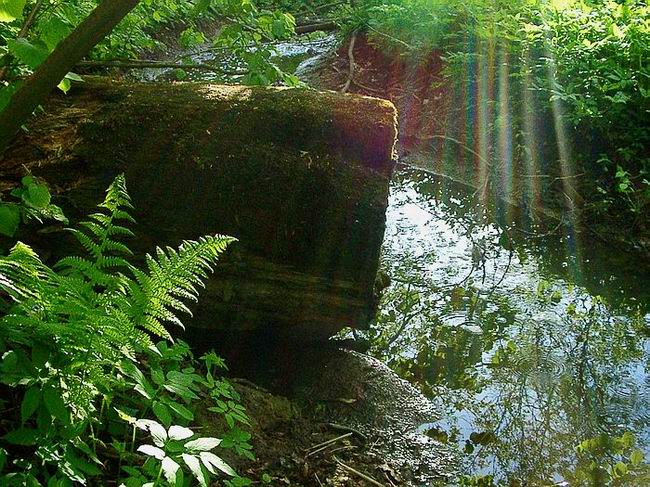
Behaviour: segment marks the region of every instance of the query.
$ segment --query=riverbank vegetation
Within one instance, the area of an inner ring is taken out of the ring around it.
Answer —
[[[299,83],[293,73],[285,73],[273,62],[274,42],[296,35],[296,21],[317,24],[325,19],[340,24],[344,36],[363,31],[372,45],[393,59],[419,65],[438,52],[446,63],[447,79],[464,93],[465,126],[450,135],[480,154],[474,161],[476,165],[491,163],[494,178],[513,172],[513,163],[531,180],[518,183],[529,204],[534,205],[546,188],[541,176],[560,179],[558,205],[571,211],[579,207],[589,215],[623,217],[635,232],[646,234],[650,203],[649,145],[650,71],[647,53],[650,46],[649,7],[641,0],[594,2],[586,0],[450,1],[426,0],[339,2],[228,2],[153,0],[141,3],[87,55],[91,65],[117,66],[130,60],[136,63],[144,54],[162,46],[159,34],[166,30],[177,33],[177,43],[184,48],[211,45],[210,49],[226,50],[245,84]],[[49,4],[16,0],[4,2],[0,32],[3,39],[1,81],[6,85],[0,92],[0,108],[5,105],[23,77],[33,71],[95,6],[91,0]],[[71,71],[58,85],[64,92],[82,77]],[[209,23],[221,25],[210,39],[202,27]],[[187,74],[179,67],[176,77],[183,79]],[[495,186],[509,187],[508,181],[496,181]],[[500,196],[511,196],[506,189]]]
[[[494,163],[497,171],[512,172],[513,161],[519,163],[520,173],[546,173],[562,179],[567,207],[587,209],[593,215],[608,215],[625,220],[626,224],[643,233],[647,231],[650,199],[650,160],[648,156],[650,108],[650,10],[644,1],[522,1],[486,2],[424,1],[416,0],[404,2],[379,2],[357,12],[349,29],[365,29],[372,44],[396,59],[428,60],[433,53],[440,52],[447,65],[447,76],[465,96],[463,102],[467,124],[452,134],[479,153],[476,164]],[[529,202],[540,196],[534,180],[524,190]],[[506,186],[507,181],[498,180],[495,185]]]
[[[558,210],[569,231],[606,222],[611,233],[631,233],[634,245],[650,252],[650,10],[645,0],[359,0],[347,2],[292,0],[146,0],[125,2],[121,14],[102,23],[106,36],[91,25],[83,49],[77,46],[72,57],[64,56],[76,29],[106,1],[0,0],[0,152],[15,142],[15,132],[29,129],[30,118],[53,89],[67,93],[88,74],[123,76],[127,69],[172,68],[173,80],[184,81],[193,70],[208,70],[223,80],[252,85],[307,86],[291,71],[282,69],[277,62],[277,43],[322,30],[338,30],[342,56],[349,65],[339,90],[384,96],[387,91],[359,78],[355,89],[355,43],[359,38],[386,59],[417,74],[435,63],[441,69],[427,80],[426,116],[436,117],[436,100],[446,96],[449,122],[440,133],[419,131],[417,150],[463,160],[479,197],[516,201],[532,213],[547,209]],[[223,377],[225,362],[213,351],[196,358],[188,345],[175,339],[170,326],[183,326],[177,314],[188,310],[223,250],[235,240],[218,235],[182,243],[178,249],[157,249],[155,255],[132,256],[128,244],[131,205],[123,176],[115,179],[98,211],[72,230],[86,253],[53,263],[13,237],[20,225],[48,219],[68,223],[61,209],[53,203],[47,183],[29,174],[0,203],[0,230],[12,243],[1,259],[0,378],[0,482],[4,485],[94,485],[106,477],[128,486],[207,485],[213,478],[230,487],[250,485],[252,481],[238,475],[221,456],[255,458],[245,427],[250,421],[233,386]],[[394,290],[371,331],[374,353],[390,362],[389,352],[409,333],[422,333],[413,339],[423,347],[416,352],[430,362],[442,362],[458,337],[445,328],[410,330],[410,320],[426,320],[422,294],[411,288],[421,271],[413,261],[404,272],[411,281]],[[642,444],[630,433],[607,434],[593,430],[576,446],[578,464],[566,466],[565,476],[580,486],[645,482],[649,477]],[[613,326],[575,306],[555,334],[567,336],[567,351],[593,333],[607,338]],[[511,362],[528,356],[528,350],[503,337],[489,343],[499,349],[487,367],[501,372],[503,384],[512,378]],[[442,314],[457,312],[467,300],[480,308],[479,290],[458,287]],[[642,351],[626,344],[613,350],[599,343],[606,363],[642,358]],[[224,421],[216,435],[198,434],[197,410],[209,410]],[[414,382],[419,381],[410,357],[400,357],[390,366]],[[489,310],[481,318],[497,328],[510,310]],[[521,446],[514,442],[496,453],[509,460]],[[525,337],[532,349],[541,336],[534,325]],[[462,481],[470,485],[492,482],[491,478],[469,476]],[[565,384],[559,396],[571,402],[575,388]],[[628,338],[627,321],[616,321],[617,333]],[[543,288],[534,298],[561,302],[564,296],[547,297]],[[477,246],[476,268],[489,257]],[[468,444],[472,448],[493,442],[486,436]],[[200,60],[217,52],[226,63]],[[498,251],[508,248],[512,262],[512,243],[500,240]],[[176,50],[169,61],[156,58],[171,49]],[[634,329],[648,328],[640,314]],[[422,380],[421,389],[433,395],[429,382]],[[462,376],[473,387],[478,378]],[[605,306],[596,299],[594,310]]]
[[[184,485],[184,476],[193,477],[201,485],[207,485],[212,475],[226,475],[226,485],[246,485],[230,466],[211,450],[227,445],[243,455],[250,455],[250,447],[236,425],[249,422],[231,385],[218,376],[225,363],[213,352],[195,359],[186,343],[173,341],[166,325],[183,326],[176,313],[189,311],[185,302],[198,299],[198,291],[218,258],[233,239],[217,235],[182,243],[178,249],[158,249],[155,256],[146,255],[146,271],[129,264],[130,249],[122,240],[134,235],[129,229],[131,204],[122,175],[112,183],[99,210],[72,231],[88,254],[66,257],[50,268],[28,245],[18,242],[0,262],[3,315],[0,325],[0,382],[3,392],[2,445],[0,449],[0,479],[4,485],[37,485],[62,486],[97,482],[100,476],[108,476],[125,485],[157,485],[164,479],[171,485]],[[193,429],[198,399],[209,402],[204,407],[223,416],[228,426],[221,438],[198,436]]]

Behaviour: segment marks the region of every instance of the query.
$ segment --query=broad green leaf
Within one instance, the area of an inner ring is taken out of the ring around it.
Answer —
[[[177,440],[183,440],[189,438],[194,435],[193,431],[188,428],[176,425],[172,425],[169,430],[169,435],[170,439]]]
[[[19,60],[31,68],[34,69],[44,61],[49,56],[49,51],[46,45],[41,41],[37,41],[31,42],[24,38],[8,39],[7,42],[7,46],[12,54]]]
[[[28,419],[29,419],[39,406],[41,399],[41,390],[37,387],[32,387],[27,390],[23,398],[21,405],[21,421],[24,423]]]
[[[161,449],[153,445],[145,444],[138,447],[137,451],[138,451],[146,455],[151,456],[159,460],[163,460],[166,456],[165,452]]]
[[[102,471],[96,466],[82,458],[76,455],[72,450],[68,449],[66,452],[65,458],[73,467],[87,475],[94,476],[98,476],[102,474]]]
[[[181,404],[177,403],[173,401],[168,401],[167,404],[177,415],[191,422],[194,418],[193,412],[186,407]]]
[[[78,82],[84,82],[84,80],[81,76],[76,73],[72,72],[68,72],[65,77],[67,79]]]
[[[158,418],[165,427],[169,427],[172,422],[172,418],[171,414],[168,409],[163,403],[157,401],[153,403],[152,409],[157,418]]]
[[[216,447],[221,443],[221,439],[214,438],[210,437],[201,437],[203,438],[198,438],[185,443],[185,447],[190,450],[197,451],[207,451],[211,450]]]
[[[47,385],[43,390],[43,400],[49,413],[54,417],[65,424],[69,424],[70,421],[69,412],[59,391]]]
[[[152,369],[151,374],[151,378],[154,383],[158,385],[162,385],[165,381],[164,373],[159,369]]]
[[[36,441],[39,435],[39,431],[35,429],[22,428],[15,430],[11,431],[2,438],[10,444],[28,446],[36,444]]]
[[[44,21],[39,24],[40,36],[51,52],[58,44],[58,43],[68,36],[72,29],[64,20],[55,15],[51,15]]]
[[[26,4],[26,0],[0,0],[0,22],[11,22],[16,19],[22,16],[23,10]]]
[[[162,386],[167,390],[173,393],[186,400],[194,399],[198,399],[198,396],[193,392],[186,386],[182,384],[178,383],[169,383]]]
[[[69,79],[65,78],[56,86],[65,94],[67,94],[71,87],[71,82]]]
[[[200,455],[201,460],[206,467],[212,474],[216,474],[214,467],[231,476],[235,476],[236,472],[225,462],[221,458],[214,454],[210,452],[201,452]]]
[[[20,211],[17,206],[13,205],[0,204],[0,234],[12,237],[16,231],[20,222]]]
[[[22,198],[26,205],[36,209],[41,209],[46,207],[50,204],[51,198],[49,191],[45,185],[41,184],[31,184],[27,187],[27,191],[23,193]]]

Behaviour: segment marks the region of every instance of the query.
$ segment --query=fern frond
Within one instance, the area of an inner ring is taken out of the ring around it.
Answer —
[[[125,178],[124,174],[119,174],[110,185],[106,192],[106,196],[103,202],[99,206],[107,209],[111,212],[120,211],[120,208],[124,208],[133,209],[130,197],[127,191]]]
[[[6,257],[0,258],[0,290],[6,293],[15,301],[21,301],[27,299],[34,299],[39,296],[42,285],[47,279],[51,272],[41,261],[37,254],[27,245],[21,242],[17,242]]]
[[[156,249],[156,259],[148,254],[145,259],[149,272],[148,274],[131,267],[135,279],[129,287],[133,313],[140,318],[141,326],[151,332],[159,334],[164,331],[164,337],[169,335],[161,321],[170,322],[182,326],[182,322],[175,314],[180,311],[191,314],[189,309],[180,299],[189,299],[195,301],[198,295],[196,286],[204,286],[204,281],[208,276],[221,253],[236,239],[219,235],[201,237],[198,241],[184,241],[177,250],[169,247]]]

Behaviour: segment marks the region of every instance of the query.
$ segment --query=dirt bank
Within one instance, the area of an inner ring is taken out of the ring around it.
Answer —
[[[382,363],[370,357],[355,352],[322,348],[318,350],[306,350],[295,364],[296,376],[286,395],[273,394],[247,381],[235,380],[235,384],[252,419],[251,430],[256,457],[255,461],[243,460],[239,457],[228,457],[240,473],[254,480],[271,479],[270,485],[309,486],[368,486],[372,485],[399,486],[444,485],[453,473],[455,460],[449,447],[419,432],[419,427],[440,417],[440,412],[409,383],[399,378]],[[207,430],[220,434],[219,418],[203,414],[202,420]]]

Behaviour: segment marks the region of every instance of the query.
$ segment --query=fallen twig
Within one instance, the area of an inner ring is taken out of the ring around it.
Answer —
[[[306,451],[312,452],[307,455],[308,456],[312,454],[323,449],[322,447],[326,447],[336,442],[349,437],[354,433],[350,432],[345,434],[310,447]]]
[[[385,487],[385,485],[377,481],[371,477],[347,465],[340,460],[335,456],[333,456],[334,460],[343,468],[349,472],[354,474],[372,484],[379,487]]]
[[[330,454],[334,454],[336,452],[344,450],[350,450],[358,448],[356,445],[346,445],[334,449],[329,452]]]
[[[323,21],[310,23],[309,24],[297,25],[295,28],[295,33],[299,35],[313,32],[322,31],[331,31],[336,30],[340,27],[336,21],[326,20]]]
[[[355,428],[335,423],[327,423],[327,426],[333,429],[338,431],[354,433],[361,439],[365,442],[367,442],[368,438],[364,433]]]
[[[148,68],[161,69],[171,68],[182,69],[193,69],[211,71],[230,76],[243,75],[248,73],[245,71],[229,71],[218,66],[202,63],[181,63],[165,62],[145,60],[108,60],[106,61],[81,61],[76,65],[80,67],[95,67],[129,69],[144,69]]]

